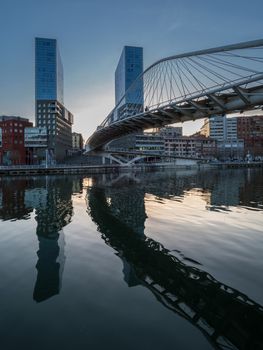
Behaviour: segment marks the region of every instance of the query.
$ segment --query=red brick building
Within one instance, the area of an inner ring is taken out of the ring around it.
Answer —
[[[25,145],[24,144],[24,131],[25,127],[32,127],[33,125],[28,119],[19,117],[11,116],[0,116],[0,164],[5,165],[13,165],[26,164],[26,158],[27,158]]]
[[[242,116],[237,118],[237,131],[238,139],[244,139],[244,149],[246,154],[249,152],[253,157],[258,156],[263,156],[263,115],[257,115],[253,116]]]

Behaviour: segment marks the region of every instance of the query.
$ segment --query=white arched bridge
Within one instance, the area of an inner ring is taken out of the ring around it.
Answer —
[[[261,108],[263,104],[263,39],[193,52],[171,56],[160,60],[150,66],[134,81],[120,101],[86,142],[86,150],[100,150],[109,142],[122,136],[151,128],[160,127],[170,124],[204,118],[214,115],[219,115]]]

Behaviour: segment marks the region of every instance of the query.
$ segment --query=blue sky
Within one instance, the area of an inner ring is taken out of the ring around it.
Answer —
[[[114,106],[114,73],[123,45],[135,45],[144,47],[144,64],[145,68],[156,60],[166,56],[189,51],[239,42],[263,38],[263,27],[262,22],[263,0],[223,0],[219,1],[211,0],[135,0],[131,1],[121,0],[0,0],[0,114],[25,116],[34,121],[34,36],[58,38],[64,69],[64,78],[65,106],[75,115],[75,124],[73,129],[88,137]],[[188,134],[200,127],[201,121],[184,123],[184,131]]]

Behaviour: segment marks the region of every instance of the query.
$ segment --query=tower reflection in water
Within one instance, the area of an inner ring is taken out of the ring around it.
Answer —
[[[251,205],[249,197],[243,196],[253,185],[242,172],[233,177],[232,173],[218,173],[213,177],[200,173],[189,173],[173,174],[152,174],[140,175],[140,179],[130,176],[122,176],[115,178],[108,176],[93,179],[93,186],[87,191],[88,212],[97,226],[105,243],[116,250],[124,265],[123,271],[124,279],[129,286],[140,284],[151,290],[159,301],[166,307],[180,315],[201,330],[216,349],[263,349],[263,307],[252,300],[246,295],[233,288],[222,283],[206,272],[199,268],[188,265],[176,257],[160,243],[145,236],[142,229],[146,218],[144,202],[146,192],[160,198],[182,197],[195,186],[203,189],[209,210],[221,210],[230,205]],[[262,205],[254,201],[253,206]]]
[[[35,218],[37,222],[37,234],[39,242],[38,259],[36,266],[38,273],[33,295],[34,300],[37,302],[43,301],[59,293],[62,282],[62,277],[65,261],[65,255],[64,251],[65,241],[63,230],[63,228],[70,223],[73,212],[72,202],[71,198],[72,192],[72,181],[65,181],[65,178],[47,177],[44,198],[44,205],[39,201],[39,205],[35,206],[36,210],[36,214]]]
[[[263,308],[247,296],[230,286],[225,285],[203,270],[189,265],[176,257],[160,243],[147,237],[144,232],[146,216],[145,203],[145,193],[151,194],[160,200],[174,198],[178,200],[197,188],[201,191],[206,202],[206,210],[230,210],[228,206],[244,206],[262,211],[262,189],[255,188],[256,184],[261,184],[262,171],[255,172],[250,176],[244,171],[206,173],[190,171],[182,172],[172,172],[114,176],[106,175],[94,177],[92,186],[87,188],[87,197],[88,211],[106,244],[114,248],[123,262],[124,279],[128,286],[134,286],[140,284],[149,289],[161,304],[180,315],[201,330],[215,348],[226,349],[263,349]],[[5,220],[27,220],[34,211],[37,224],[36,234],[39,241],[36,282],[34,288],[33,297],[36,302],[47,300],[60,292],[65,261],[65,242],[63,228],[70,223],[73,215],[72,193],[82,191],[82,177],[57,177],[51,177],[4,179],[0,180],[0,219]]]
[[[37,302],[41,302],[50,298],[60,292],[65,261],[65,255],[64,251],[65,243],[63,228],[70,223],[73,213],[73,209],[71,197],[74,191],[80,192],[82,189],[82,179],[73,177],[69,178],[61,176],[51,176],[49,177],[41,177],[15,178],[3,179],[0,183],[1,192],[0,218],[3,220],[14,220],[29,219],[32,212],[35,211],[35,219],[37,223],[36,233],[39,244],[39,248],[37,252],[38,260],[36,266],[37,272],[37,276],[32,298]]]

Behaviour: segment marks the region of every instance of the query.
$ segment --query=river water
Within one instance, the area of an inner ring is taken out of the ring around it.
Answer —
[[[263,349],[263,169],[201,171],[187,170],[90,176],[63,176],[0,178],[0,350],[33,349],[81,349]]]

